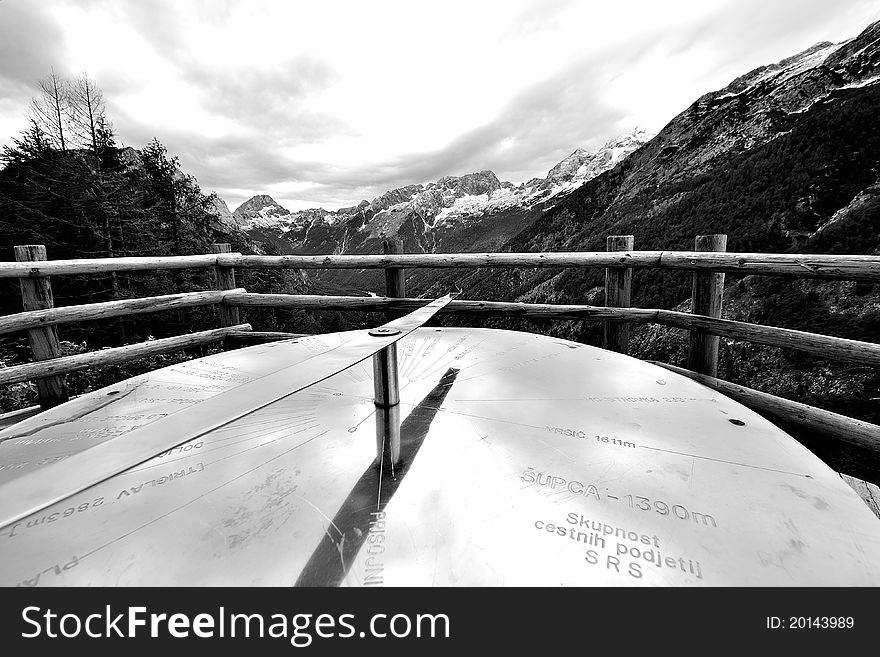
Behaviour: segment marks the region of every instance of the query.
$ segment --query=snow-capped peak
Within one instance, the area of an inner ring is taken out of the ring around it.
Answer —
[[[271,197],[264,194],[260,194],[252,197],[240,205],[232,214],[238,222],[244,224],[255,219],[264,219],[280,217],[290,215],[290,211],[279,204]]]
[[[609,141],[595,153],[579,148],[552,168],[545,179],[532,186],[532,195],[539,195],[543,198],[548,198],[577,187],[589,180],[614,167],[627,156],[638,148],[652,139],[654,135],[643,129],[637,127],[631,132],[623,134]]]

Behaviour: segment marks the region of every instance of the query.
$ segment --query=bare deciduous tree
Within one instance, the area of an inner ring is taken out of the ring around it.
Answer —
[[[42,129],[49,138],[53,146],[63,152],[67,150],[67,137],[69,129],[70,95],[70,84],[52,69],[50,74],[39,82],[40,95],[32,99],[31,106],[31,117]]]
[[[71,120],[75,133],[83,145],[96,155],[100,155],[105,145],[103,141],[104,127],[108,126],[105,114],[105,104],[103,94],[94,81],[88,77],[87,73],[83,72],[71,86],[70,98]]]

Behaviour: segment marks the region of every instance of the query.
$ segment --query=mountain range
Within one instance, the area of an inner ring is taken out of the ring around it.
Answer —
[[[369,252],[376,248],[376,242],[388,236],[401,237],[408,249],[426,252],[445,250],[451,239],[458,248],[464,248],[458,238],[467,228],[486,235],[485,249],[494,251],[539,215],[528,211],[539,208],[546,209],[567,193],[614,166],[651,139],[652,135],[637,129],[612,140],[595,152],[579,148],[553,167],[544,178],[536,178],[518,185],[500,181],[494,172],[487,170],[456,176],[446,176],[436,181],[391,189],[370,201],[364,200],[354,206],[331,211],[318,208],[291,213],[268,195],[255,195],[230,214],[235,223],[257,243],[271,243],[279,253],[332,253]],[[217,214],[227,217],[228,209],[222,207]],[[497,218],[503,218],[503,225],[497,225]],[[511,214],[516,214],[519,220],[512,220]]]

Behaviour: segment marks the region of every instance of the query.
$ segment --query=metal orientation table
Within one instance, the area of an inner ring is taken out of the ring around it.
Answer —
[[[370,357],[288,395],[285,371],[298,380],[308,366],[333,372],[345,363],[345,347],[361,341],[364,331],[316,336],[226,352],[157,370],[78,398],[0,432],[0,498],[15,507],[32,481],[76,479],[68,465],[100,463],[101,449],[135,454],[145,438],[175,446],[82,488],[79,492],[9,521],[0,531],[0,586],[211,586],[880,586],[880,522],[838,475],[786,433],[745,407],[693,381],[631,357],[547,336],[490,329],[408,327],[396,345],[399,405],[378,406]],[[219,411],[257,389],[268,395],[255,409],[217,421]],[[382,463],[381,441],[391,425],[400,442],[394,463]]]

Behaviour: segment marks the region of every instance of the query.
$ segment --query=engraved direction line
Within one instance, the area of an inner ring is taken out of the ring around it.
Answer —
[[[585,401],[584,397],[566,398],[559,397],[543,398],[533,398],[523,397],[521,398],[456,398],[451,400],[457,402],[511,402],[534,401],[545,401],[549,402],[566,401]]]
[[[359,428],[362,424],[375,415],[377,407],[373,406],[373,410],[363,418],[348,429],[348,433],[355,433]]]
[[[84,554],[79,558],[82,560],[155,523],[171,515],[214,492],[263,467],[269,463],[278,459],[322,436],[328,434],[329,429],[306,440],[256,466],[211,489],[157,517],[135,528]],[[207,466],[256,448],[260,446],[256,446],[233,455],[204,464]]]
[[[251,426],[239,427],[235,424],[231,425],[240,430],[224,438],[216,438],[218,431],[228,430],[229,425],[210,434],[210,441],[206,443],[205,449],[198,452],[202,454],[226,448],[233,445],[249,441],[269,433],[288,430],[301,427],[315,421],[315,416],[291,423],[275,420],[275,424],[267,426],[263,424],[255,428]],[[182,447],[204,436],[199,436],[176,447]],[[138,471],[147,467],[136,466],[127,472]],[[152,460],[140,464],[144,466]],[[249,431],[240,431],[245,427]],[[195,455],[191,453],[187,458]],[[242,437],[244,440],[235,440]]]
[[[481,419],[491,422],[497,422],[534,429],[542,430],[546,430],[546,426],[541,426],[500,418],[463,412],[449,408],[442,408],[438,407],[434,410],[443,412],[450,415]],[[358,422],[354,427],[358,426],[375,414],[375,410]],[[401,400],[399,405],[415,407],[413,403]],[[401,386],[402,389],[406,386]],[[456,379],[458,382],[460,379]]]
[[[448,365],[442,361],[448,361],[451,355],[457,350],[460,345],[466,341],[466,338],[460,338],[458,342],[450,348],[443,352],[428,365],[424,366],[420,371],[413,371],[413,377],[417,380],[430,378],[429,371],[434,372],[439,370]],[[440,344],[440,337],[438,336],[437,344]]]
[[[195,453],[187,453],[176,458],[170,459],[164,459],[160,462],[154,463],[151,461],[126,471],[125,474],[147,470],[155,467],[159,467],[165,464],[190,459],[196,457],[203,460],[205,454],[229,449],[237,445],[248,443],[265,436],[264,431],[256,434],[253,434],[243,440],[216,445],[212,443]],[[264,442],[255,447],[259,447],[291,437],[309,430],[319,428],[320,424],[315,424],[310,426],[299,428],[284,435]],[[253,448],[249,448],[237,451],[230,455],[214,461],[206,462],[206,466],[243,453]],[[294,427],[285,427],[286,430]]]
[[[237,442],[225,442],[230,439],[225,439],[223,444],[208,443],[204,448],[199,451],[180,455],[174,458],[163,459],[154,463],[154,459],[125,471],[122,475],[140,472],[169,464],[194,458],[204,459],[205,454],[228,449],[236,445],[252,442],[265,435],[261,433]],[[287,439],[309,430],[319,428],[320,424],[315,424],[266,441],[255,446],[236,451],[231,454],[212,461],[206,461],[205,466],[225,460],[244,453],[250,450]],[[188,444],[184,442],[181,446]]]
[[[480,419],[492,422],[511,424],[518,426],[541,430],[546,430],[546,426],[538,426],[506,419],[498,418],[453,410],[448,408],[446,409],[437,409],[452,415]]]
[[[234,458],[255,449],[286,440],[311,429],[318,429],[319,425],[303,428],[289,435],[281,436],[268,440],[257,445],[250,446],[212,460],[203,462],[206,468],[210,465]],[[329,429],[302,442],[297,444],[297,447],[305,444],[328,433]]]
[[[505,356],[490,359],[482,360],[478,363],[468,368],[468,372],[471,376],[461,379],[461,383],[480,379],[492,374],[507,370],[511,370],[520,367],[529,361],[518,361],[507,367],[501,368],[497,367],[493,368],[488,368],[481,372],[473,372],[478,368],[485,365],[499,361],[503,364],[507,355],[511,352],[517,349],[528,345],[524,344],[512,347],[505,352]]]
[[[408,372],[404,374],[404,378],[414,378],[418,369],[425,361],[441,341],[441,336],[436,333],[433,333],[428,336],[423,337],[421,341],[421,345],[409,364],[408,368]]]
[[[399,378],[403,378],[405,379],[409,378],[410,374],[420,360],[421,354],[425,349],[430,338],[424,338],[421,342],[416,351],[416,352],[410,361],[406,366],[403,372],[400,373]]]
[[[756,469],[786,474],[794,476],[803,477],[810,476],[805,474],[750,464],[715,458],[694,454],[659,448],[641,444],[637,446],[649,450],[664,452],[689,457],[735,465]]]
[[[467,336],[467,339],[463,341],[456,347],[454,351],[448,353],[447,357],[453,361],[458,359],[457,354],[461,353],[460,347],[464,347],[464,352],[461,357],[463,357],[469,353],[477,349],[485,343],[488,339],[488,337],[484,338],[473,345],[468,345],[469,340],[473,339],[473,336]],[[445,363],[440,363],[436,368],[425,374],[425,377],[430,379],[432,377],[444,367]],[[458,369],[464,369],[460,364]]]
[[[212,433],[212,443],[217,442],[217,443],[242,436],[269,431],[298,426],[312,422],[318,419],[315,415],[309,415],[285,418],[275,418],[264,421],[251,423],[249,422],[240,426],[236,424],[234,430],[228,425]],[[222,436],[231,433],[231,436],[219,438],[214,436]]]
[[[211,465],[239,456],[255,449],[286,440],[311,429],[318,429],[319,425],[304,428],[287,435],[277,437],[233,452],[210,461],[204,460],[203,455],[214,451],[219,451],[218,449],[201,451],[197,454],[188,455],[177,458],[134,470],[125,471],[126,475],[132,472],[139,472],[166,464],[179,461],[184,460],[198,456],[203,463],[205,468]],[[297,445],[297,446],[305,444],[323,435],[327,434],[330,430],[325,431]],[[225,448],[230,447],[241,443],[232,443],[223,447]],[[246,441],[240,441],[243,443],[252,442],[253,438]]]
[[[474,368],[485,366],[499,361],[504,362],[508,359],[510,353],[528,346],[527,341],[522,341],[507,348],[499,356],[497,351],[495,356],[491,358],[482,358],[479,362],[472,366]],[[482,345],[487,340],[483,340],[474,347],[475,348]],[[490,368],[485,372],[487,373],[497,371],[497,370]]]

